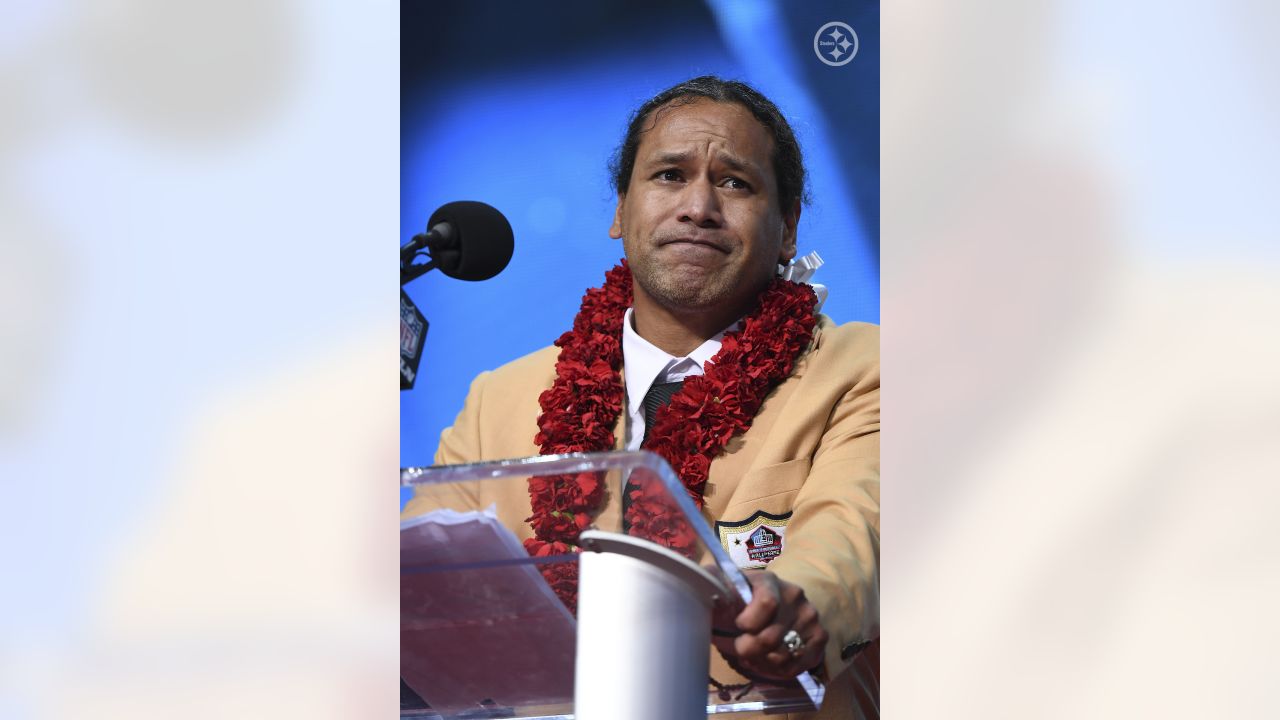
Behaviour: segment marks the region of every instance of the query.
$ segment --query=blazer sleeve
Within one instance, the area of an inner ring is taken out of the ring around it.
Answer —
[[[436,465],[447,465],[478,462],[484,458],[481,440],[481,419],[485,403],[485,393],[491,372],[482,372],[473,381],[462,408],[453,425],[443,430],[434,460]]]
[[[879,635],[879,370],[878,335],[862,358],[843,358],[841,364],[848,373],[848,360],[854,360],[853,385],[837,401],[814,455],[812,468],[795,500],[784,553],[768,566],[778,577],[801,586],[819,613],[820,620],[831,637],[825,655],[825,669],[830,679],[845,671],[856,653]]]
[[[486,385],[491,372],[482,372],[472,383],[463,407],[452,426],[443,431],[434,459],[435,465],[448,465],[477,462],[484,459],[481,437],[481,417],[484,405]],[[410,518],[441,507],[466,508],[475,508],[479,506],[479,501],[475,494],[473,485],[465,489],[455,485],[443,485],[427,486],[421,485],[416,487],[414,496],[406,505],[401,514],[402,519]]]

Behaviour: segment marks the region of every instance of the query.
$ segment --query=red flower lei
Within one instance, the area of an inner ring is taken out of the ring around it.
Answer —
[[[759,306],[745,318],[740,329],[725,333],[720,351],[707,363],[704,375],[689,377],[667,406],[660,408],[643,447],[667,459],[700,509],[711,460],[720,454],[729,440],[749,428],[766,395],[790,374],[800,353],[809,345],[816,322],[815,295],[808,285],[775,278],[762,294]],[[534,437],[543,455],[614,450],[614,429],[621,412],[625,392],[622,377],[622,318],[632,302],[632,278],[625,260],[607,272],[604,286],[587,290],[572,329],[554,342],[560,349],[553,386],[540,395],[539,433]],[[536,534],[523,543],[531,556],[544,557],[577,552],[578,536],[604,504],[605,484],[600,473],[530,478],[529,489],[533,514],[527,519]],[[632,490],[627,515],[632,534],[687,553],[696,542],[689,529],[674,521],[659,497],[646,497],[643,485]],[[572,610],[576,604],[577,562],[542,564],[541,570],[561,600]]]

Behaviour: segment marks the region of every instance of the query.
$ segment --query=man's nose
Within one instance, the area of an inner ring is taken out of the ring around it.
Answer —
[[[702,177],[687,183],[681,198],[680,222],[691,222],[699,227],[720,227],[723,222],[722,210],[718,194],[708,178]]]

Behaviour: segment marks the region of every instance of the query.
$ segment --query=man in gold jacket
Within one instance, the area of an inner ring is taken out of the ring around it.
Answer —
[[[733,619],[737,628],[716,638],[712,675],[724,683],[749,678],[784,680],[810,670],[827,681],[827,697],[816,718],[877,717],[879,609],[879,342],[877,326],[855,323],[839,326],[819,315],[809,345],[799,353],[791,373],[770,390],[748,427],[712,458],[703,495],[704,512],[729,552],[749,572],[755,599]],[[637,449],[645,433],[644,397],[657,386],[701,374],[726,334],[757,307],[777,271],[796,256],[796,231],[804,195],[804,168],[792,130],[775,105],[748,85],[703,76],[670,88],[638,108],[613,166],[619,200],[609,235],[622,241],[633,282],[632,304],[620,328],[626,396],[615,432],[618,448]],[[435,463],[450,464],[538,455],[539,395],[555,382],[558,348],[549,347],[476,377],[461,414],[442,436]],[[535,534],[524,521],[529,498],[511,504],[519,517],[504,518],[523,540]],[[772,553],[745,552],[763,528]],[[404,510],[407,517],[421,512],[429,501],[415,497]]]

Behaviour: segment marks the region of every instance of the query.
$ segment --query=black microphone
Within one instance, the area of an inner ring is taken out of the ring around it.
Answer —
[[[435,267],[452,278],[471,281],[485,280],[495,276],[507,266],[513,254],[514,239],[510,224],[500,211],[484,203],[475,201],[456,201],[441,206],[429,219],[427,232],[418,234],[401,248],[402,285]],[[430,255],[431,262],[416,266],[410,265],[414,256],[424,250]]]
[[[451,278],[472,281],[486,280],[505,269],[513,254],[513,234],[510,224],[500,211],[484,203],[473,201],[455,201],[440,207],[429,219],[427,232],[418,234],[401,247],[401,287],[436,267]],[[402,288],[401,293],[401,390],[412,389],[417,377],[428,325],[426,319]],[[430,257],[429,263],[411,264],[416,255],[424,250]]]

